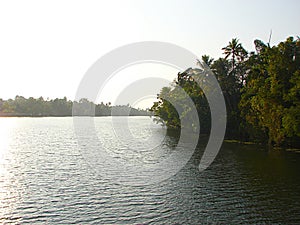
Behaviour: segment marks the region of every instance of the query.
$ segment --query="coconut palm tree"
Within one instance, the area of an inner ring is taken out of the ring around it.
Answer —
[[[236,70],[235,69],[236,57],[239,61],[243,61],[247,55],[247,51],[243,48],[241,44],[237,38],[233,38],[229,43],[228,46],[222,48],[222,49],[224,52],[223,54],[227,55],[225,56],[225,60],[226,59],[231,56],[232,58],[232,71]]]
[[[205,64],[206,62],[206,65],[210,67],[211,65],[214,61],[214,59],[207,55],[203,55],[202,58],[202,60]],[[197,63],[198,65],[201,64],[200,60],[197,60]]]

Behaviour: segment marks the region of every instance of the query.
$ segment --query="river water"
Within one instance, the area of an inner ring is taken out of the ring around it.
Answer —
[[[300,153],[275,150],[269,151],[259,146],[224,142],[218,156],[209,168],[200,173],[198,167],[205,144],[205,140],[201,140],[191,159],[177,174],[160,182],[149,185],[125,185],[119,182],[114,182],[120,175],[120,171],[102,167],[101,173],[86,156],[84,146],[74,130],[73,118],[65,118],[0,118],[0,223],[31,224],[173,224],[239,223],[294,224],[300,223]],[[167,132],[159,125],[154,124],[149,117],[138,117],[122,118],[100,117],[94,119],[96,131],[102,146],[114,159],[133,164],[151,165],[173,153],[178,139],[177,134]],[[129,127],[133,138],[125,140],[117,136],[124,127]],[[135,174],[128,174],[128,179],[134,182]],[[88,128],[80,130],[79,135],[87,132]],[[96,149],[87,149],[91,156]]]

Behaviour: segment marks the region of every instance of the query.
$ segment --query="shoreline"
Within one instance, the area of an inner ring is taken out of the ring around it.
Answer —
[[[38,115],[20,114],[16,114],[4,113],[0,113],[0,118],[9,118],[13,117],[18,118],[26,117],[27,118],[35,118],[52,117],[107,117],[114,116],[118,117],[123,116],[148,116],[150,117],[152,115],[91,115],[93,116],[87,115],[77,115],[75,116],[67,114],[69,115]]]
[[[284,146],[282,147],[274,146],[270,147],[267,145],[261,143],[257,143],[248,141],[242,141],[234,139],[224,139],[223,143],[224,142],[229,143],[233,143],[245,145],[257,145],[262,147],[266,149],[266,150],[271,148],[273,150],[286,151],[300,153],[300,148],[295,148],[286,146],[285,148]]]
[[[18,114],[4,113],[0,112],[0,118],[52,118],[56,118],[77,117],[140,117],[147,116],[145,117],[150,117],[153,115],[96,115],[92,116],[86,115],[75,115],[77,116],[69,115],[38,115]],[[262,143],[257,143],[249,141],[245,141],[234,139],[228,139],[224,138],[223,142],[228,143],[240,144],[245,145],[257,145],[262,147],[266,149],[266,150],[271,148],[269,146]],[[300,153],[300,148],[295,148],[288,146],[284,147],[284,146],[280,147],[276,146],[272,146],[271,149],[274,150],[279,150]],[[180,132],[180,130],[176,129],[170,129],[169,127],[168,131],[173,132]],[[206,134],[200,134],[200,137],[205,138],[210,136]]]

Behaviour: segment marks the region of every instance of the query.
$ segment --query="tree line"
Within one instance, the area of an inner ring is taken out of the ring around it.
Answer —
[[[238,39],[234,38],[222,49],[224,56],[216,60],[206,55],[202,56],[202,59],[198,63],[204,62],[212,71],[215,75],[223,92],[227,110],[227,119],[226,138],[237,139],[243,141],[252,141],[272,145],[300,146],[300,42],[299,38],[288,37],[286,40],[273,47],[259,40],[254,40],[255,51],[251,52],[246,51]],[[151,110],[158,119],[157,120],[163,123],[170,129],[176,129],[180,128],[180,118],[189,117],[191,109],[187,107],[180,116],[168,99],[175,99],[179,104],[183,97],[180,93],[179,89],[183,89],[191,98],[197,110],[201,126],[201,133],[210,133],[210,111],[208,103],[203,92],[190,74],[193,69],[190,68],[179,74],[170,87],[163,87],[157,97],[158,101],[154,103]]]
[[[49,100],[45,100],[43,97],[37,98],[29,97],[31,98],[26,98],[22,96],[17,96],[13,99],[4,100],[0,98],[0,116],[72,116],[73,105],[76,105],[76,115],[80,115],[85,116],[91,114],[86,109],[93,109],[94,115],[97,116],[109,116],[113,115],[120,116],[124,116],[128,115],[133,116],[140,116],[149,115],[149,111],[141,109],[136,109],[130,106],[129,104],[125,105],[112,106],[110,102],[104,104],[102,101],[100,104],[96,104],[86,99],[82,99],[78,102],[69,100],[66,97],[62,98],[58,98]]]

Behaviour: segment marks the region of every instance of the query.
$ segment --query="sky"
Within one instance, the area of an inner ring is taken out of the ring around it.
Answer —
[[[289,36],[300,36],[300,1],[296,0],[250,1],[227,0],[221,1],[214,0],[208,1],[194,0],[166,0],[136,1],[132,0],[80,1],[60,1],[56,0],[50,1],[0,1],[0,98],[4,99],[13,98],[17,95],[28,97],[61,98],[65,96],[73,101],[81,79],[94,62],[107,53],[118,47],[140,41],[160,41],[172,43],[191,51],[200,57],[204,54],[217,58],[222,56],[221,48],[225,46],[233,38],[237,37],[248,51],[254,50],[253,41],[259,39],[265,42],[269,41],[270,30],[272,30],[271,45],[275,45],[284,40]],[[178,70],[164,65],[140,65],[124,69],[118,73],[104,89],[98,100],[113,103],[121,89],[138,79],[135,75],[141,73],[145,76],[163,77],[171,82],[176,77]],[[144,107],[150,106],[154,96],[165,83],[153,87],[153,96],[136,106]]]

